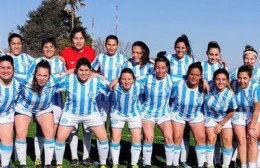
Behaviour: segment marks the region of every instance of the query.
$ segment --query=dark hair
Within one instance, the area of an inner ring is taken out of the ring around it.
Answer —
[[[71,43],[72,42],[74,37],[76,33],[81,32],[85,40],[87,36],[86,33],[85,29],[82,27],[74,27],[72,31],[71,30],[70,39]]]
[[[257,52],[251,45],[247,45],[246,44],[245,49],[243,52],[243,58],[245,58],[245,56],[246,56],[248,51],[251,51],[255,53],[256,55],[256,59],[258,54]]]
[[[13,70],[14,68],[14,62],[12,56],[8,55],[4,55],[0,57],[0,62],[6,61],[10,62],[11,66],[12,64]]]
[[[216,48],[220,51],[218,52],[221,52],[221,49],[218,43],[219,42],[214,41],[210,41],[208,44],[208,45],[207,49],[206,54],[208,54],[210,49],[212,48]]]
[[[121,71],[119,79],[119,83],[121,84],[120,79],[121,81],[122,75],[122,74],[127,73],[131,74],[134,80],[136,80],[136,78],[133,71],[131,71],[133,70],[129,68],[125,68]]]
[[[215,81],[217,75],[222,74],[224,74],[228,80],[229,78],[229,74],[227,70],[223,68],[219,68],[221,69],[218,69],[214,72],[213,77],[213,81]]]
[[[149,59],[150,52],[149,47],[142,41],[138,41],[134,42],[132,46],[132,51],[134,47],[137,46],[141,47],[142,51],[141,64],[141,65],[145,65],[146,63],[150,62],[150,57]]]
[[[8,38],[8,43],[10,47],[10,44],[13,38],[19,38],[23,44],[23,40],[22,36],[16,33],[11,33],[13,34],[10,34]]]
[[[54,38],[52,37],[45,37],[42,41],[41,45],[42,49],[43,47],[46,43],[51,43],[56,49],[57,46]]]
[[[157,53],[157,57],[164,56],[166,55],[166,51],[161,51]]]
[[[154,68],[156,66],[157,62],[165,62],[168,69],[168,74],[170,74],[170,69],[169,71],[170,67],[170,63],[169,60],[164,56],[160,55],[155,59]]]
[[[45,60],[42,60],[36,65],[34,74],[32,84],[33,91],[39,94],[41,93],[41,87],[38,83],[36,79],[36,74],[39,68],[44,68],[48,69],[49,73],[50,76],[51,74],[51,68],[49,62]]]
[[[174,47],[176,48],[178,43],[183,42],[185,45],[187,49],[186,53],[188,53],[186,54],[192,57],[193,57],[192,50],[192,49],[189,42],[188,37],[184,34],[182,35],[176,39]]]
[[[253,66],[249,65],[241,65],[243,66],[239,67],[237,74],[238,77],[238,74],[242,72],[246,72],[251,79],[253,72]]]
[[[201,64],[201,62],[196,62],[191,64],[190,64],[188,68],[187,75],[187,79],[189,75],[191,71],[191,70],[196,68],[200,70],[202,76],[203,72],[203,68]],[[202,77],[199,82],[199,92],[205,92],[203,88],[203,82]]]
[[[118,37],[114,35],[110,35],[108,36],[107,36],[105,40],[105,45],[108,41],[108,40],[112,39],[116,41],[117,45],[119,43],[118,38]]]
[[[91,63],[90,62],[87,58],[83,57],[81,58],[77,61],[77,62],[74,72],[77,73],[79,68],[81,67],[79,66],[83,66],[81,65],[86,66],[91,70],[92,68],[91,67]]]

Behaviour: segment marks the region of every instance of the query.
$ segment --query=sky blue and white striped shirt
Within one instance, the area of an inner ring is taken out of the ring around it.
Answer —
[[[227,110],[232,110],[231,112],[235,111],[238,107],[238,100],[235,94],[227,88],[226,88],[221,92],[219,92],[217,91],[215,86],[213,85],[210,89],[209,93],[205,96],[204,105],[204,113],[205,115],[213,118],[219,121],[223,119],[224,119],[227,114]]]
[[[90,115],[93,113],[99,112],[96,103],[96,99],[100,92],[101,93],[105,94],[109,92],[108,88],[105,83],[106,82],[102,81],[99,77],[93,77],[89,79],[84,83],[79,82],[77,77],[75,74],[71,74],[66,76],[64,80],[58,85],[58,91],[65,90],[66,92],[66,101],[64,107],[63,112],[67,112],[81,116]]]
[[[7,115],[14,112],[15,102],[16,98],[17,98],[20,91],[20,85],[18,81],[13,78],[11,84],[7,86],[5,86],[0,83],[0,116],[5,115]]]
[[[215,71],[221,68],[223,68],[223,66],[219,63],[218,62],[214,64],[211,64],[207,61],[203,61],[205,62],[201,62],[201,63],[203,70],[203,79],[205,79],[207,81],[211,81],[213,80],[213,76]]]
[[[16,56],[12,56],[14,63],[14,71],[15,75],[17,73],[24,74],[28,74],[29,69],[34,59],[29,55],[24,53],[19,54],[21,55]]]
[[[241,112],[245,114],[253,114],[254,110],[254,102],[260,102],[260,87],[258,83],[251,81],[248,86],[247,88],[243,89],[240,88],[237,81],[235,79],[231,84],[234,89],[235,93],[237,96],[239,104],[238,104],[239,106],[237,110],[235,111],[240,112]]]
[[[147,114],[154,117],[158,117],[167,115],[170,111],[169,105],[169,101],[173,84],[170,75],[167,74],[164,79],[160,80],[156,79],[156,75],[154,73],[153,75],[149,75],[139,81],[143,82],[142,83],[144,87],[145,101],[142,105],[142,111]]]
[[[139,65],[135,64],[133,60],[131,59],[129,59],[123,66],[123,68],[128,68],[132,69],[133,73],[134,71],[135,76],[137,79],[141,77],[144,77],[146,75],[155,73],[154,72],[154,65],[151,63],[147,63],[144,65]]]
[[[41,92],[39,93],[34,92],[32,86],[33,75],[30,74],[26,75],[18,74],[14,77],[21,83],[21,88],[20,95],[17,100],[17,104],[18,104],[22,105],[25,111],[28,111],[32,113],[36,113],[47,109],[52,106],[51,100],[52,100],[54,94],[56,89],[56,85],[60,82],[60,78],[56,78],[52,76],[50,78],[46,85],[42,88]]]
[[[115,98],[115,101],[113,102],[111,111],[112,113],[116,113],[121,116],[127,116],[125,117],[135,116],[141,113],[141,109],[142,111],[141,104],[138,96],[144,92],[143,86],[138,82],[134,82],[130,90],[126,91],[122,88],[120,84],[116,86],[115,90],[112,93]]]
[[[47,60],[50,65],[51,69],[51,74],[54,75],[58,75],[66,71],[66,68],[62,61],[57,57],[53,57],[53,59],[48,59],[43,56],[40,57],[34,60],[30,68],[29,69],[29,73],[33,74],[35,70],[36,65],[41,61],[43,60]],[[62,98],[62,93],[55,93],[53,97],[52,102],[53,104],[59,106],[59,107],[63,107]]]
[[[204,93],[199,92],[199,88],[192,89],[188,88],[188,87],[185,80],[181,80],[174,84],[171,97],[171,112],[175,113],[176,114],[180,117],[181,117],[185,120],[191,120],[197,117],[199,113],[203,113],[202,104],[203,106],[204,98]]]
[[[176,54],[169,54],[165,57],[169,60],[170,64],[170,74],[174,82],[184,79],[187,74],[188,69],[189,65],[197,61],[196,60],[196,59],[187,55],[184,55],[183,58],[179,59],[177,58]]]

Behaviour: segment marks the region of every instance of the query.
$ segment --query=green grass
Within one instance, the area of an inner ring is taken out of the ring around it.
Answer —
[[[158,127],[155,127],[155,136],[154,140],[153,149],[152,163],[154,168],[159,167],[163,167],[165,164],[165,156],[163,142],[163,138],[161,133]],[[120,164],[120,168],[126,168],[130,161],[131,156],[130,151],[131,143],[130,138],[130,133],[127,127],[126,126],[123,130],[122,134],[121,147],[120,160],[119,158]],[[28,133],[27,144],[27,166],[30,168],[34,167],[34,147],[33,138],[35,135],[36,129],[35,124],[33,121],[30,125]],[[95,136],[92,136],[92,145],[91,147],[90,158],[95,161],[98,161],[98,155],[96,145],[96,140]],[[71,168],[70,164],[71,160],[70,151],[68,144],[69,143],[66,143],[66,147],[65,154],[63,162],[63,167],[66,168]],[[78,152],[79,158],[81,161],[82,155],[82,141],[81,141],[83,133],[81,125],[79,128],[79,139]],[[197,161],[193,159],[196,158],[193,148],[191,148],[189,158],[190,158],[188,161],[193,164]],[[20,163],[13,163],[12,166],[14,167],[18,167]],[[194,145],[194,141],[191,135],[191,143],[192,147]],[[89,168],[94,168],[98,166],[92,166]],[[80,168],[84,166],[78,166]]]

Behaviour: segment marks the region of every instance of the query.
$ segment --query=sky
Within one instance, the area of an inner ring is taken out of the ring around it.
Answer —
[[[222,58],[227,62],[229,70],[242,65],[242,54],[246,44],[250,44],[260,53],[260,0],[249,0],[251,1],[239,0],[234,1],[228,0],[220,0],[216,1],[206,0],[200,0],[196,1],[192,0],[85,0],[86,7],[80,8],[77,14],[81,19],[89,34],[92,34],[92,19],[94,19],[94,39],[99,38],[105,39],[109,34],[115,34],[116,12],[116,6],[118,6],[117,14],[118,18],[118,22],[117,37],[124,43],[128,42],[132,43],[139,40],[143,41],[149,46],[151,53],[150,57],[155,57],[158,52],[163,50],[169,53],[174,53],[174,43],[177,38],[183,34],[187,35],[190,41],[193,52],[197,60],[203,61],[207,60],[206,52],[208,41],[216,41],[220,44]],[[17,25],[24,25],[28,15],[29,11],[36,10],[42,1],[40,0],[2,0],[0,10],[0,49],[8,48],[7,38],[10,31],[18,33]],[[260,67],[260,60],[257,60],[257,66]]]

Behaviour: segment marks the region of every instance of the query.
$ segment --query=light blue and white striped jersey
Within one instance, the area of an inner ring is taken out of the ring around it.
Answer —
[[[227,114],[227,110],[230,110],[235,111],[238,107],[238,100],[235,94],[227,88],[225,88],[222,92],[218,92],[215,86],[213,85],[210,89],[209,93],[207,94],[206,94],[204,102],[204,114],[217,120],[221,120],[224,119]]]
[[[56,90],[56,85],[60,82],[60,78],[56,78],[52,76],[50,78],[46,85],[42,88],[41,92],[39,93],[34,92],[32,86],[33,75],[30,74],[26,75],[18,74],[14,77],[22,84],[21,88],[20,95],[17,100],[17,104],[18,104],[22,105],[25,111],[28,111],[32,113],[36,113],[47,109],[52,106],[52,105],[51,101]]]
[[[197,61],[196,60],[196,59],[187,55],[184,55],[183,58],[179,59],[177,58],[176,54],[170,54],[166,55],[166,57],[169,61],[170,63],[170,74],[174,82],[184,79],[187,74],[188,69],[189,65]]]
[[[260,82],[260,68],[254,67],[252,74],[252,79],[251,80],[255,82]],[[237,75],[238,71],[239,68],[237,68],[233,70],[230,75],[230,79],[233,80],[237,79]]]
[[[62,73],[66,71],[66,68],[62,61],[56,57],[51,58],[53,59],[48,59],[43,56],[40,57],[34,60],[30,68],[29,69],[29,73],[33,74],[35,70],[36,65],[41,61],[43,60],[47,60],[50,65],[51,69],[51,74],[53,75],[57,75]],[[52,102],[53,104],[59,106],[59,107],[63,107],[62,98],[62,93],[55,93],[53,97]]]
[[[131,59],[129,59],[123,66],[123,68],[128,68],[132,69],[133,73],[134,71],[135,76],[137,79],[144,76],[149,74],[153,74],[154,72],[154,65],[151,63],[147,63],[144,65],[139,65],[135,64],[133,60]]]
[[[100,67],[101,76],[102,74],[106,79],[111,80],[112,80],[119,77],[124,64],[127,60],[125,56],[121,54],[117,53],[114,54],[116,55],[110,56],[109,56],[104,53],[103,54],[99,54],[92,63],[92,68],[97,71]]]
[[[199,113],[203,113],[202,104],[203,106],[204,100],[204,93],[199,92],[199,88],[192,89],[188,88],[188,87],[185,80],[181,80],[174,84],[171,97],[171,112],[175,113],[176,114],[180,117],[181,117],[185,120],[191,120],[197,117]]]
[[[231,84],[234,89],[235,93],[237,96],[239,104],[238,104],[239,106],[237,110],[235,111],[239,112],[243,112],[246,116],[246,114],[252,114],[254,111],[254,102],[260,102],[260,87],[258,83],[251,81],[248,86],[247,88],[243,89],[240,88],[237,81],[235,80],[231,82]]]
[[[13,78],[11,84],[7,86],[5,86],[0,83],[0,116],[5,115],[7,115],[14,112],[15,102],[15,101],[18,96],[20,89],[20,85],[18,81]]]
[[[169,114],[170,110],[169,105],[169,101],[173,84],[170,75],[167,74],[164,79],[160,80],[156,80],[156,74],[152,74],[154,75],[150,75],[146,76],[140,80],[142,83],[144,87],[145,101],[142,105],[142,111],[147,114],[154,117],[164,116],[168,114]]]
[[[223,66],[219,63],[218,62],[214,64],[211,64],[207,61],[203,61],[205,62],[201,62],[201,64],[203,68],[203,79],[205,79],[207,81],[212,81],[213,79],[213,75],[215,71],[221,68],[223,68]]]
[[[105,94],[109,92],[109,90],[104,81],[103,81],[98,77],[93,77],[89,79],[84,83],[79,82],[77,77],[75,74],[71,74],[66,76],[64,80],[58,85],[58,91],[65,90],[66,92],[66,101],[64,107],[63,112],[67,112],[81,116],[90,115],[93,113],[99,112],[96,103],[96,99],[100,92],[101,93]]]
[[[14,71],[15,75],[17,73],[24,74],[28,74],[29,69],[33,61],[33,59],[30,55],[23,53],[19,54],[21,55],[16,56],[12,56],[14,63]],[[8,54],[9,55],[11,56],[12,55]]]
[[[115,101],[113,102],[111,111],[112,113],[116,113],[121,116],[127,116],[125,117],[135,116],[139,114],[140,114],[141,110],[142,110],[141,105],[139,98],[139,94],[140,96],[143,92],[144,94],[144,89],[142,85],[138,82],[134,82],[130,90],[126,91],[122,88],[120,84],[116,86],[116,87],[112,93],[115,98]]]

